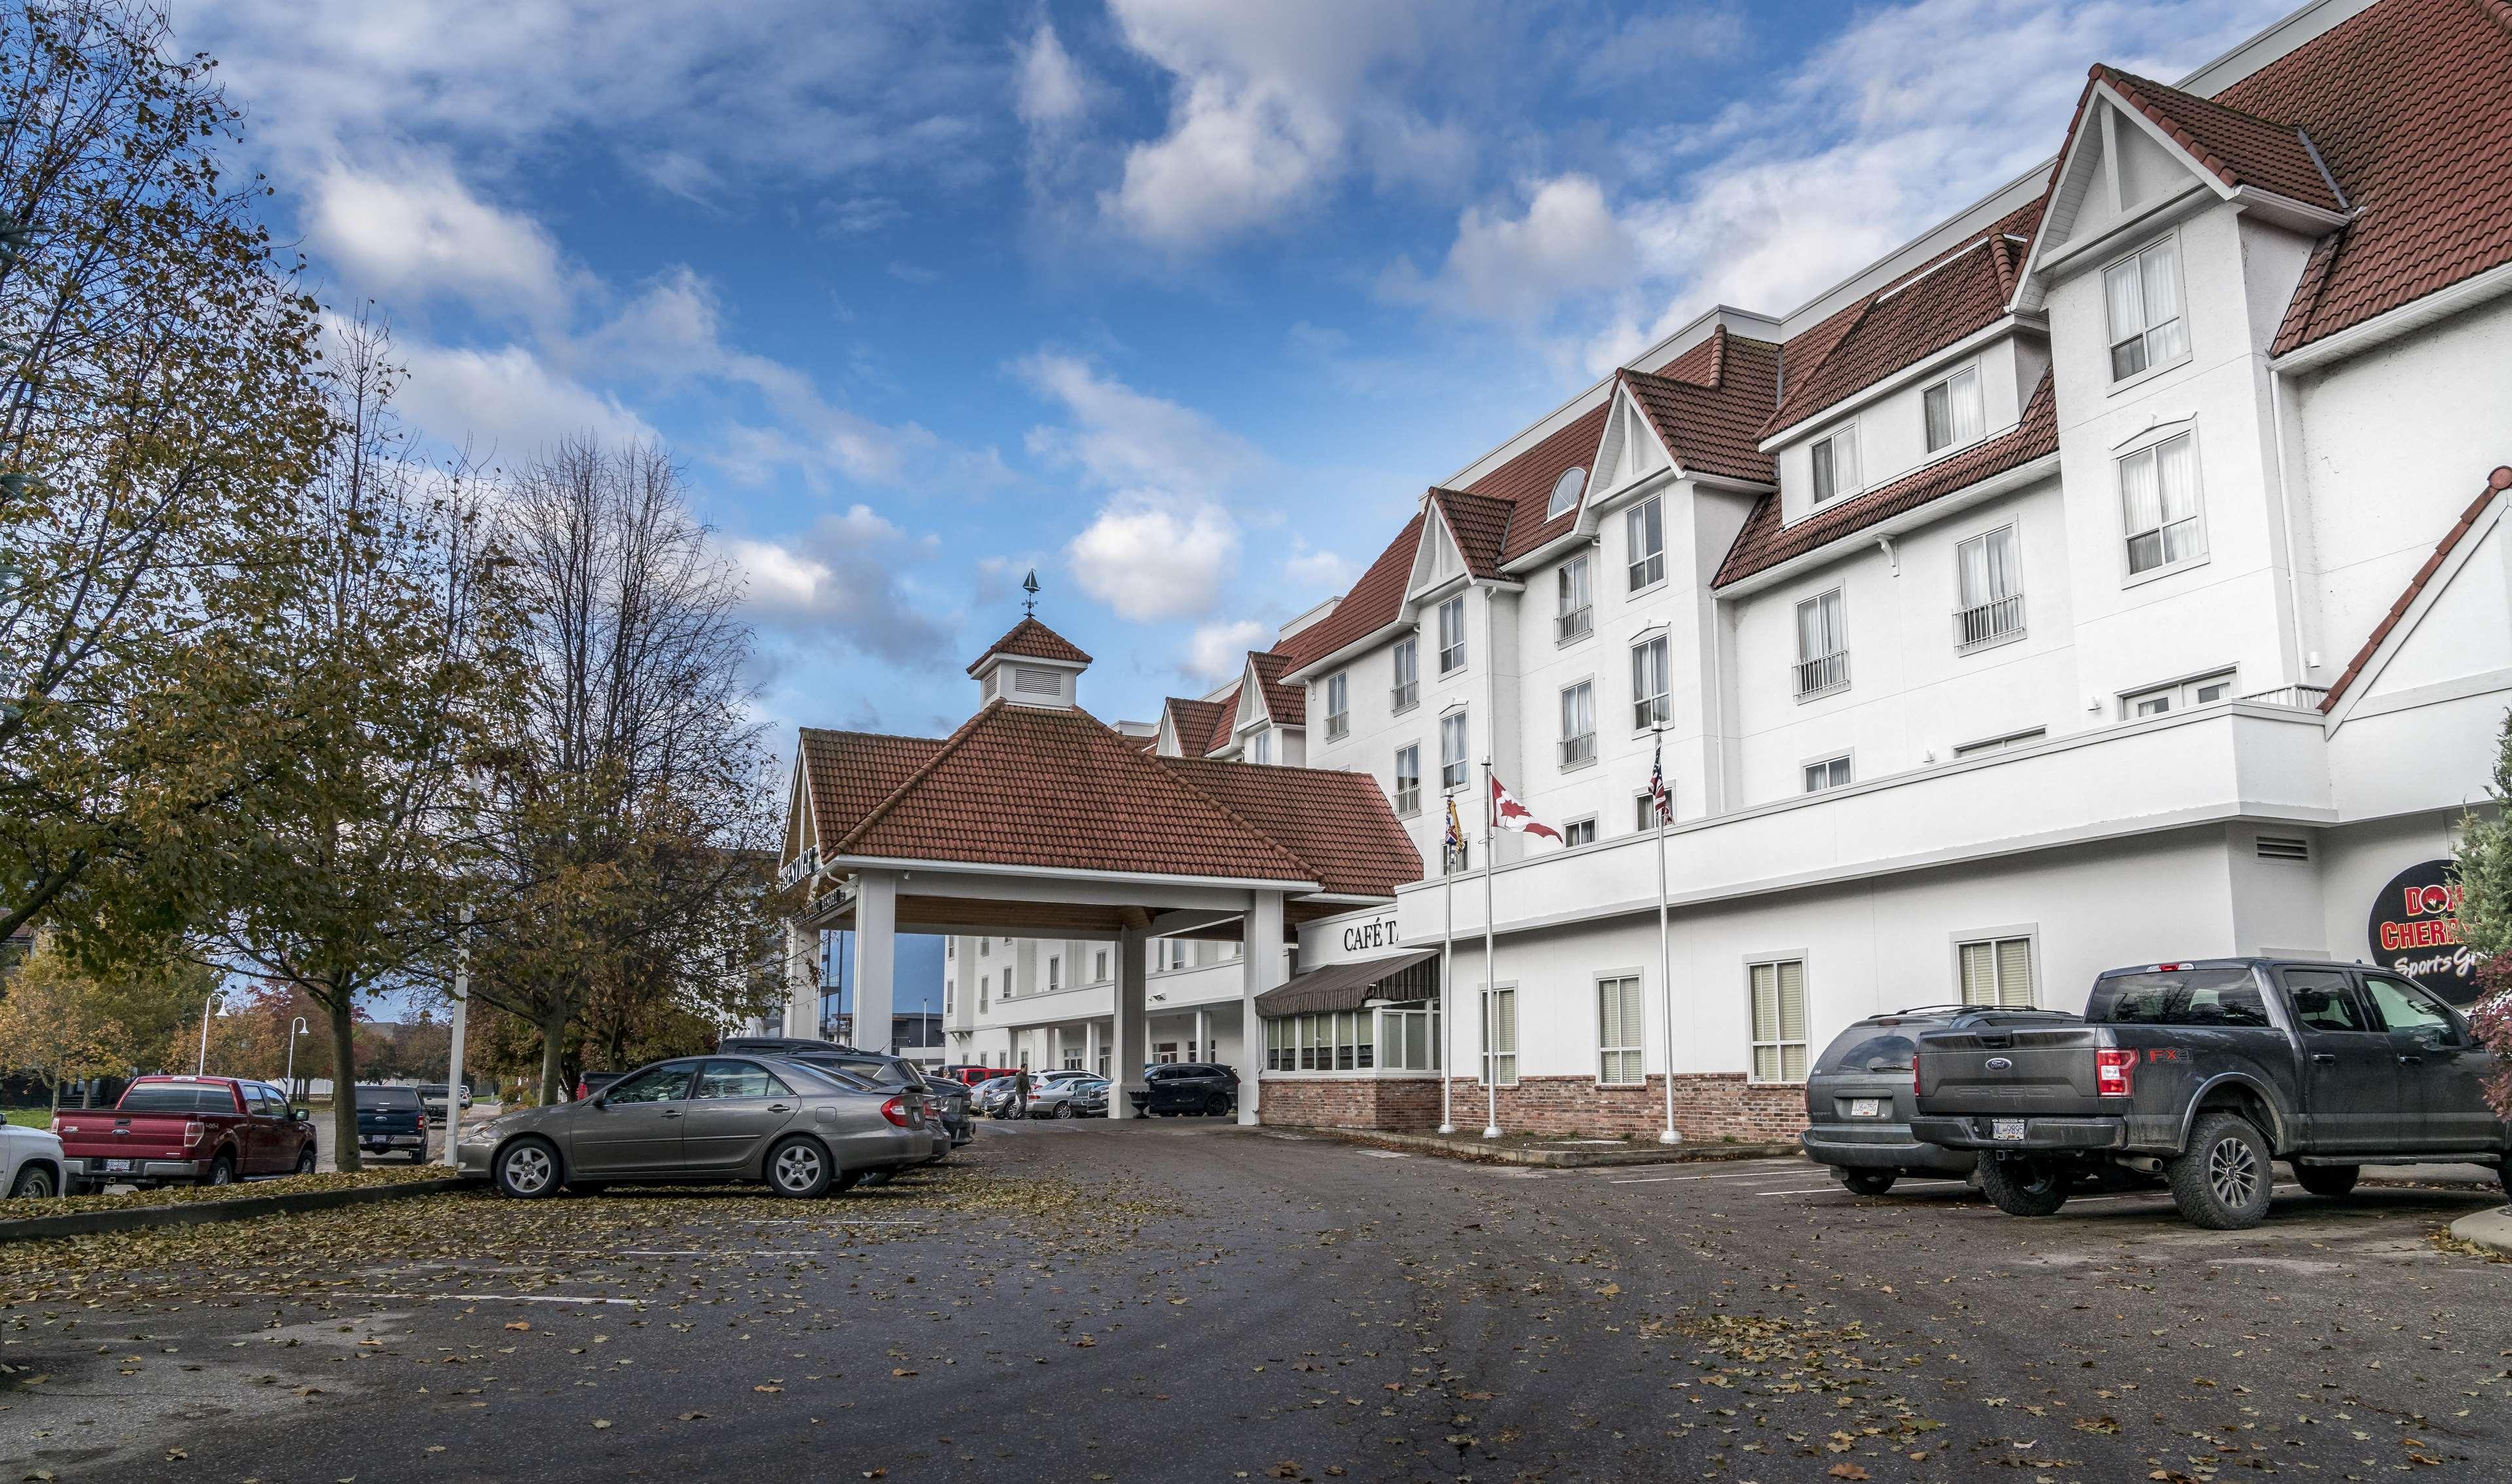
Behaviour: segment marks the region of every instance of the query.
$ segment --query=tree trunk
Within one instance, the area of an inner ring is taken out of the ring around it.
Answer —
[[[562,1060],[566,1032],[569,1017],[563,1008],[544,1015],[539,1028],[543,1045],[540,1097],[542,1107],[554,1106],[565,1099],[562,1066]]]
[[[355,1091],[354,1022],[348,996],[340,994],[326,1005],[333,1045],[334,1094],[333,1119],[334,1127],[333,1143],[334,1169],[342,1173],[355,1172],[362,1168],[359,1155],[357,1112]]]

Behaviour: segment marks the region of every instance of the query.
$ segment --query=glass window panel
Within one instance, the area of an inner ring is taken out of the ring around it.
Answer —
[[[2111,338],[2115,343],[2140,335],[2145,326],[2143,307],[2143,292],[2137,260],[2133,258],[2108,268],[2104,273],[2105,295]]]
[[[1978,438],[1982,431],[1984,414],[1977,370],[1967,368],[1948,380],[1952,437],[1954,442],[1961,443]]]
[[[615,1084],[604,1094],[608,1103],[617,1105],[680,1100],[687,1097],[694,1069],[691,1064],[677,1064],[649,1070]]]
[[[1628,588],[1635,590],[1654,584],[1664,576],[1663,512],[1660,500],[1652,498],[1627,512],[1627,539],[1629,550]]]
[[[1927,388],[1923,395],[1923,411],[1927,448],[1931,452],[1947,447],[1954,439],[1950,407],[1950,389],[1948,384],[1942,383]]]

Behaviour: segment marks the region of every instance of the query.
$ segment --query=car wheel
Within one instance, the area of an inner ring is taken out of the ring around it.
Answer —
[[[208,1174],[201,1178],[201,1184],[212,1186],[225,1186],[235,1182],[235,1166],[231,1155],[221,1153],[215,1159]]]
[[[1858,1169],[1843,1169],[1838,1172],[1841,1183],[1852,1193],[1868,1196],[1879,1196],[1889,1191],[1896,1182],[1897,1172],[1889,1170]]]
[[[2050,1159],[1983,1158],[1978,1166],[1983,1191],[2000,1210],[2014,1216],[2044,1217],[2057,1213],[2066,1200],[2065,1181],[2059,1165]]]
[[[1053,1115],[1059,1119],[1070,1119],[1076,1116],[1076,1111],[1069,1101],[1058,1105]]]
[[[2196,1123],[2186,1152],[2166,1161],[2166,1170],[2176,1205],[2190,1223],[2210,1230],[2242,1230],[2257,1225],[2267,1213],[2271,1196],[2270,1152],[2255,1125],[2234,1113],[2219,1112],[2203,1115]]]
[[[315,1173],[317,1165],[317,1152],[313,1144],[309,1143],[301,1151],[295,1162],[294,1173],[297,1175],[309,1175]]]
[[[53,1171],[48,1167],[31,1163],[21,1167],[9,1191],[12,1198],[49,1198],[56,1194],[58,1189]]]
[[[501,1192],[514,1198],[536,1199],[555,1195],[561,1188],[562,1168],[556,1147],[544,1139],[530,1137],[516,1140],[496,1154],[494,1166],[494,1182]]]
[[[2323,1196],[2341,1197],[2351,1192],[2361,1177],[2361,1167],[2356,1165],[2296,1165],[2294,1171],[2296,1181],[2307,1192]]]
[[[1217,1093],[1207,1098],[1202,1111],[1206,1116],[1225,1116],[1229,1110],[1229,1101],[1225,1095]]]
[[[772,1193],[790,1198],[810,1198],[820,1196],[831,1183],[833,1161],[825,1145],[808,1136],[788,1137],[770,1149],[765,1159],[765,1172]]]

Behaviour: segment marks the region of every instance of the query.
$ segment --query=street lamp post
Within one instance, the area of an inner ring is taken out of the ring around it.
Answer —
[[[293,1019],[288,1052],[286,1080],[292,1101],[298,1096],[293,1074],[294,1055],[297,1038],[309,1030],[308,1020],[302,1016]]]
[[[468,903],[461,908],[462,936],[458,943],[451,1011],[450,1062],[443,1163],[450,1167],[458,1166],[458,1136],[464,1089],[464,1060],[467,1024],[468,954],[472,909]]]
[[[214,989],[205,1000],[195,1075],[206,1074],[206,1047],[210,1022],[213,1011],[218,1000],[220,995]]]

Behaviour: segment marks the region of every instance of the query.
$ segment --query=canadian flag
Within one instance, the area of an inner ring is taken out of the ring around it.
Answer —
[[[1562,838],[1557,831],[1536,819],[1528,809],[1504,787],[1496,775],[1488,775],[1493,820],[1499,827],[1518,832],[1548,837],[1559,843]]]

